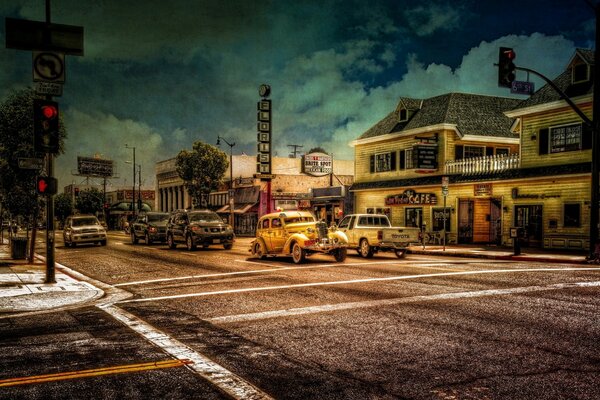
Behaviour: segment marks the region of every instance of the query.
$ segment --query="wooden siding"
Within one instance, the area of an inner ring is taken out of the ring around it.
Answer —
[[[591,161],[591,150],[572,151],[550,154],[539,155],[539,133],[540,129],[548,128],[554,126],[573,124],[582,122],[581,118],[568,106],[559,110],[553,110],[549,112],[533,114],[522,117],[521,125],[523,128],[521,134],[521,165],[523,168],[540,166],[547,166],[563,164],[577,163],[585,161]],[[591,119],[592,105],[590,102],[579,106],[585,114]]]

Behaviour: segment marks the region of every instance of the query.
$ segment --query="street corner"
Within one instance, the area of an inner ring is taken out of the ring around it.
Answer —
[[[0,314],[11,314],[20,312],[39,311],[45,311],[94,302],[104,296],[104,291],[87,282],[77,280],[58,271],[55,277],[56,283],[45,283],[46,276],[42,266],[28,265],[21,264],[8,267],[0,267]]]

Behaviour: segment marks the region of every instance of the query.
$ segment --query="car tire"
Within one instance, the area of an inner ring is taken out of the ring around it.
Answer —
[[[223,246],[225,250],[229,250],[232,249],[233,245],[233,243],[224,243]]]
[[[134,231],[132,229],[131,234],[131,243],[135,245],[136,244],[138,244],[138,240],[137,236],[136,236]]]
[[[407,252],[407,250],[405,249],[397,249],[396,251],[395,249],[395,254],[397,257],[398,258],[404,258]]]
[[[295,242],[292,247],[292,256],[294,263],[299,264],[304,262],[306,258],[305,250],[296,242]]]
[[[148,245],[152,244],[152,240],[151,240],[149,235],[147,232],[145,235],[145,243]]]
[[[254,247],[254,253],[258,259],[262,259],[261,260],[266,258],[266,252],[264,247],[261,242],[257,243],[256,243]]]
[[[186,247],[188,251],[192,251],[196,250],[196,244],[193,239],[192,235],[187,235],[186,238]]]
[[[337,262],[344,262],[347,256],[347,249],[345,248],[340,248],[335,250],[334,250],[333,254],[336,261]]]
[[[107,240],[104,240],[100,242],[101,246],[106,246],[107,244]]]
[[[362,239],[360,242],[360,248],[359,246],[360,251],[360,255],[364,258],[369,258],[373,257],[373,249],[369,244],[367,240],[368,239]]]
[[[177,245],[174,240],[172,235],[168,235],[167,240],[167,244],[170,249],[175,249]]]

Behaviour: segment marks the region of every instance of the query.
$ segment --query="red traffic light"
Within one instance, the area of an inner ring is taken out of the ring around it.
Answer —
[[[57,190],[57,179],[52,177],[37,177],[36,186],[36,193],[43,195],[52,195],[56,194]]]
[[[516,57],[516,53],[511,49],[507,49],[503,51],[505,57],[510,60],[514,60]]]
[[[43,105],[41,109],[43,116],[49,119],[51,119],[57,117],[58,113],[58,108],[53,105]]]

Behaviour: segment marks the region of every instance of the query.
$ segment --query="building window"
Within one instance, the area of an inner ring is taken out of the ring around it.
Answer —
[[[422,225],[422,208],[406,208],[405,211],[405,226],[410,227],[421,227]]]
[[[590,70],[588,65],[584,63],[576,65],[572,68],[572,83],[577,83],[586,82],[590,80],[589,76],[590,74]]]
[[[480,157],[484,156],[484,152],[485,148],[484,147],[476,146],[469,146],[465,145],[464,147],[464,151],[463,156],[465,159],[471,158]]]
[[[401,109],[399,112],[399,122],[403,122],[408,120],[408,111],[405,109]]]
[[[388,153],[382,153],[376,154],[371,156],[371,163],[370,172],[380,172],[395,171],[397,167],[396,164],[396,153],[397,152],[393,151]]]
[[[556,153],[580,150],[582,149],[582,124],[576,124],[574,125],[570,125],[550,128],[550,153]]]
[[[495,150],[495,154],[498,155],[506,156],[509,155],[510,149],[508,148],[496,148]]]
[[[575,203],[573,204],[564,204],[564,218],[563,227],[581,227],[581,208],[579,203]]]
[[[433,227],[432,231],[442,231],[444,228],[444,216],[445,218],[445,227],[446,231],[451,231],[451,227],[450,208],[446,207],[447,208],[433,208],[432,211]]]

